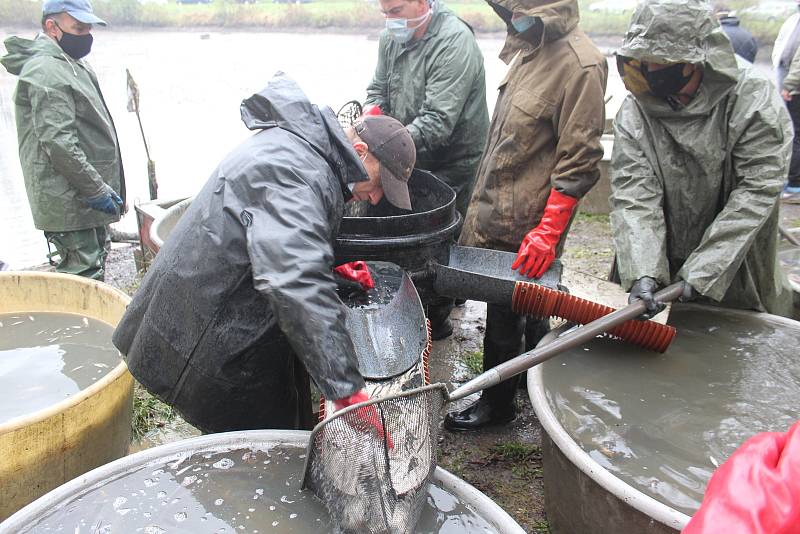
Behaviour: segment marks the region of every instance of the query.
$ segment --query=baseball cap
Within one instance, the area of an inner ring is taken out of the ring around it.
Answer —
[[[86,24],[97,24],[103,26],[108,25],[105,21],[94,15],[91,3],[87,0],[44,0],[43,5],[43,15],[57,14],[66,12],[80,22]]]
[[[412,209],[409,192],[407,184],[416,162],[416,153],[415,146],[410,134],[403,124],[391,117],[384,115],[363,117],[354,123],[354,128],[359,137],[369,146],[368,150],[381,164],[381,183],[385,196],[390,203],[397,207],[408,210]]]

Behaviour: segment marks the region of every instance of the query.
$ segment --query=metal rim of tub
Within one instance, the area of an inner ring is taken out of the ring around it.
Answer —
[[[301,445],[304,449],[310,435],[310,431],[284,430],[249,430],[207,435],[183,440],[148,449],[119,459],[97,468],[68,482],[37,499],[17,512],[0,525],[0,534],[16,532],[42,517],[41,513],[61,504],[111,477],[116,478],[155,461],[161,462],[166,458],[184,456],[202,451],[219,451],[250,447],[264,448],[281,445]],[[444,488],[454,491],[464,503],[469,505],[500,532],[511,534],[526,534],[509,514],[487,496],[469,484],[437,466],[434,477]]]
[[[160,236],[160,228],[164,222],[170,220],[173,213],[178,212],[184,212],[192,202],[194,199],[194,195],[166,209],[162,215],[154,220],[150,228],[150,239],[159,249],[163,247],[164,243]]]
[[[40,422],[81,403],[98,393],[116,380],[127,371],[127,365],[122,359],[119,364],[96,382],[65,399],[40,410],[11,419],[4,423],[0,424],[0,435]],[[0,274],[0,285],[4,279],[15,278],[37,279],[46,276],[52,279],[76,282],[75,278],[79,278],[82,282],[94,287],[97,292],[122,296],[127,306],[131,298],[121,291],[106,284],[93,280],[60,273],[44,273],[32,271],[9,271]]]
[[[640,512],[667,526],[681,531],[689,521],[689,516],[645,494],[622,480],[593,460],[573,439],[561,425],[550,407],[545,395],[542,374],[542,366],[536,366],[528,372],[527,382],[529,399],[540,422],[550,438],[569,461],[595,482],[607,491]],[[797,327],[798,322],[788,318],[770,314],[726,308],[725,312],[742,316],[763,315],[774,321]],[[679,304],[681,308],[713,311],[716,307],[696,304]]]

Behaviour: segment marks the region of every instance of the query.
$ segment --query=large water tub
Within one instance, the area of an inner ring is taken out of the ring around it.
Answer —
[[[133,379],[121,359],[119,364],[90,386],[46,408],[11,419],[0,425],[0,519],[5,518],[40,496],[89,470],[125,455],[130,444]],[[78,314],[115,326],[122,316],[129,301],[127,296],[108,285],[75,276],[52,273],[20,272],[0,272],[0,314],[12,313],[63,312]]]
[[[785,431],[800,415],[796,400],[800,397],[799,322],[771,315],[685,304],[673,306],[669,321],[679,332],[666,354],[651,354],[612,340],[597,338],[591,343],[558,356],[528,373],[528,388],[531,401],[546,432],[542,439],[546,506],[552,532],[575,534],[604,532],[679,533],[699,505],[710,475],[745,439],[761,431]]]
[[[281,528],[285,532],[307,531],[301,525],[286,527],[288,521],[305,521],[314,526],[310,502],[291,515],[288,508],[313,498],[307,493],[298,490],[304,455],[310,432],[300,431],[263,430],[219,434],[197,437],[143,451],[103,466],[68,483],[35,501],[0,525],[0,533],[20,533],[46,530],[50,522],[66,527],[83,520],[89,529],[96,525],[111,531],[115,525],[124,524],[132,530],[141,521],[152,523],[146,532],[216,532],[218,528],[241,527],[242,531],[270,532],[270,523],[261,528],[252,523],[257,515],[267,516],[270,509],[285,516],[272,522],[272,528]],[[424,512],[421,522],[438,527],[416,531],[458,534],[472,532],[495,532],[503,534],[524,534],[524,530],[504,511],[478,490],[444,470],[437,468],[429,496],[429,510],[427,519]],[[279,476],[288,477],[286,484],[274,484],[271,472],[293,468]],[[228,475],[238,468],[251,475],[238,478]],[[165,514],[160,511],[174,506],[179,511]],[[222,476],[229,476],[226,482],[220,483]],[[91,511],[84,514],[81,507]]]

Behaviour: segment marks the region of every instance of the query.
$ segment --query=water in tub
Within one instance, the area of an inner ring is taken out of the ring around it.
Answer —
[[[33,313],[10,313],[0,314],[0,391],[3,399],[0,403],[0,424],[15,418],[27,415],[62,401],[97,382],[121,361],[120,354],[111,342],[113,327],[98,320],[71,313],[37,312]]]
[[[542,375],[549,404],[564,428],[591,457],[625,482],[664,503],[690,515],[698,508],[711,473],[747,438],[764,431],[785,431],[798,417],[798,400],[800,396],[800,323],[783,323],[769,316],[675,306],[669,320],[679,330],[673,344],[665,354],[649,353],[631,345],[601,338],[546,363]]]

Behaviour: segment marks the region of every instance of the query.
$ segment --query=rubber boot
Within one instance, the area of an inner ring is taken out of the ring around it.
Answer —
[[[550,330],[549,319],[545,319],[541,320],[532,318],[528,318],[526,322],[525,331],[525,352],[532,350],[536,347],[543,337],[548,334]],[[522,373],[518,382],[518,389],[523,390],[527,390],[527,373]]]
[[[444,425],[447,429],[456,431],[475,430],[491,425],[508,423],[516,418],[516,407],[514,401],[520,377],[516,376],[484,391],[478,401],[461,411],[449,413],[445,418]],[[522,345],[522,338],[525,331],[525,318],[516,314],[508,307],[489,304],[487,310],[486,332],[484,338],[484,371],[485,371],[518,355]]]
[[[443,299],[428,305],[427,312],[427,316],[431,323],[431,336],[432,340],[437,341],[449,337],[453,332],[453,326],[449,317],[455,302],[451,299]]]

